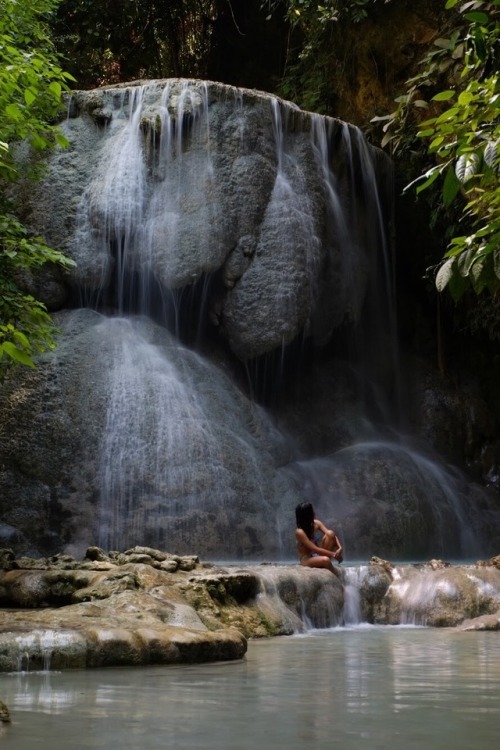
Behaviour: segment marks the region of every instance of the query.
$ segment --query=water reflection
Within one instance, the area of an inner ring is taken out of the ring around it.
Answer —
[[[13,723],[2,730],[2,749],[23,750],[34,745],[42,750],[78,750],[117,746],[122,750],[163,748],[221,750],[247,749],[302,750],[306,744],[322,750],[338,744],[345,750],[395,748],[440,750],[496,749],[500,735],[500,640],[497,633],[462,633],[411,627],[380,627],[360,626],[250,643],[247,657],[241,662],[222,664],[1,675],[0,696],[9,707]]]

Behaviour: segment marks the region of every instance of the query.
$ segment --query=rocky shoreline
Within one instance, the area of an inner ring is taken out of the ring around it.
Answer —
[[[108,554],[96,547],[89,547],[82,561],[63,554],[41,559],[17,558],[11,549],[0,549],[0,671],[191,663],[244,658],[248,639],[291,634],[313,627],[331,627],[358,622],[393,625],[405,622],[464,630],[500,630],[500,556],[468,565],[453,565],[436,559],[424,564],[396,565],[374,556],[366,565],[339,568],[339,576],[293,564],[251,564],[222,566],[201,562],[196,555],[178,556],[144,546]]]

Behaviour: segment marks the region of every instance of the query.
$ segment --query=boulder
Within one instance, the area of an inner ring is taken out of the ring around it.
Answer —
[[[367,566],[343,567],[333,576],[330,571],[295,565],[218,566],[199,562],[196,555],[185,556],[195,566],[188,571],[180,564],[174,573],[158,568],[157,560],[171,555],[149,547],[146,562],[129,562],[138,552],[130,549],[111,570],[77,568],[20,568],[18,559],[0,575],[0,671],[142,665],[242,659],[248,638],[288,635],[313,628],[327,628],[364,622],[393,625],[403,623],[470,630],[499,630],[500,592],[500,570],[495,563],[498,557],[473,565],[452,565],[432,559],[428,564],[396,565],[375,555]],[[359,611],[355,612],[352,603],[359,601]]]
[[[17,559],[15,568],[3,570],[0,577],[0,672],[27,669],[144,665],[238,659],[245,654],[247,638],[291,633],[305,628],[305,621],[328,627],[341,621],[343,602],[342,586],[339,579],[327,571],[306,570],[298,566],[257,566],[253,568],[224,568],[200,563],[196,555],[178,557],[175,573],[158,567],[171,555],[150,547],[146,555],[132,549],[123,554],[124,563],[112,565],[111,569],[90,568],[83,562],[75,568],[68,560],[66,569],[45,566],[21,568]],[[90,557],[103,556],[92,547]],[[147,558],[137,563],[130,560],[137,556]]]
[[[425,564],[403,565],[390,565],[375,558],[371,562],[362,578],[360,589],[363,615],[368,621],[381,624],[413,624],[437,627],[456,627],[466,620],[474,620],[483,616],[494,617],[500,605],[500,574],[494,564],[455,565],[442,561],[432,560]]]

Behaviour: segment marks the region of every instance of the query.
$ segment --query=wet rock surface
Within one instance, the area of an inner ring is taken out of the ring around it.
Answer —
[[[354,585],[360,595],[359,620],[377,624],[411,623],[439,627],[457,627],[463,630],[500,630],[500,570],[498,557],[468,565],[454,565],[434,559],[424,564],[395,565],[376,556],[366,565],[340,569],[337,575],[296,565],[262,565],[222,566],[201,562],[196,555],[178,556],[151,548],[139,547],[109,554],[93,546],[81,562],[64,555],[39,560],[17,559],[7,550],[0,550],[3,568],[0,574],[0,671],[51,668],[56,669],[179,663],[240,659],[245,655],[248,638],[288,635],[312,627],[332,627],[355,622],[348,601]]]
[[[500,578],[497,557],[478,561],[474,564],[454,565],[442,560],[432,560],[424,564],[404,565],[395,565],[374,556],[370,561],[367,574],[361,585],[361,599],[364,618],[373,623],[394,625],[402,623],[439,627],[451,627],[460,626],[467,620],[469,624],[468,629],[480,628],[483,616],[487,618],[484,623],[488,622],[491,629],[499,629],[494,626],[500,610]]]
[[[216,558],[221,548],[230,559],[291,559],[293,552],[293,510],[298,502],[312,500],[320,517],[339,531],[353,558],[362,559],[376,549],[385,557],[423,559],[434,554],[469,558],[472,549],[498,550],[499,501],[433,456],[393,437],[393,397],[398,392],[394,313],[389,268],[393,186],[391,161],[350,124],[299,110],[294,104],[260,92],[201,81],[168,78],[73,92],[62,127],[71,146],[51,152],[40,183],[19,184],[15,200],[28,227],[76,261],[68,275],[45,273],[25,282],[53,313],[59,332],[56,350],[38,357],[36,370],[13,372],[0,387],[0,545],[36,558],[60,550],[79,556],[95,539],[102,547],[120,549],[138,543]],[[416,432],[449,459],[470,465],[476,455],[485,455],[488,482],[496,477],[494,431],[486,407],[468,393],[463,399],[441,391],[437,382],[421,377],[408,394],[417,403],[412,420]],[[19,145],[19,159],[29,158],[27,147]]]
[[[49,662],[54,669],[60,668],[195,662],[240,659],[245,654],[247,638],[291,633],[303,627],[302,615],[330,624],[340,621],[343,600],[340,580],[326,571],[313,571],[309,584],[304,583],[303,570],[296,566],[229,567],[202,564],[195,555],[176,556],[148,547],[135,547],[124,552],[107,554],[93,546],[80,562],[68,555],[56,555],[49,559],[15,558],[10,550],[2,550],[3,569],[0,578],[0,671],[42,668]]]

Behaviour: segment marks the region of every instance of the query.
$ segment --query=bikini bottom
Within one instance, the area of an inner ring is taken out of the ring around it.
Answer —
[[[308,553],[301,556],[300,555],[299,562],[301,563],[306,560],[308,560],[314,557],[316,557],[320,556],[316,553]]]

